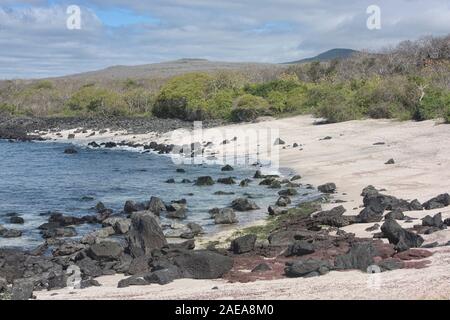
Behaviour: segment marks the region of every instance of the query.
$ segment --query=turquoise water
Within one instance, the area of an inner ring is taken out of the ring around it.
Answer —
[[[126,200],[147,201],[152,196],[159,196],[166,202],[186,198],[188,206],[188,218],[182,223],[193,222],[201,224],[207,232],[215,232],[225,227],[215,225],[209,218],[208,210],[214,207],[228,207],[232,200],[248,193],[252,195],[253,199],[262,209],[254,212],[236,213],[241,224],[261,219],[267,215],[267,206],[274,203],[278,197],[277,190],[258,185],[258,181],[253,181],[248,188],[231,185],[216,184],[210,187],[198,187],[191,184],[179,183],[183,179],[189,179],[193,181],[200,176],[211,175],[215,181],[219,178],[233,176],[238,182],[245,178],[251,178],[256,170],[255,167],[237,167],[231,172],[222,172],[218,166],[195,165],[175,166],[169,157],[153,154],[110,149],[90,149],[77,147],[79,154],[68,155],[63,152],[68,145],[59,143],[10,143],[6,141],[0,141],[0,224],[7,228],[19,229],[23,231],[22,238],[6,239],[0,238],[0,247],[11,246],[33,247],[43,242],[37,227],[48,220],[47,211],[57,211],[67,215],[80,216],[96,213],[92,209],[99,200],[116,213],[121,211]],[[7,214],[15,211],[26,220],[24,225],[9,225]],[[84,225],[77,228],[80,236],[96,226]],[[235,195],[218,196],[213,193],[220,190],[235,193]],[[304,189],[299,194],[308,193],[308,197],[313,196],[314,191]],[[173,184],[164,183],[170,178],[174,178],[177,183]],[[177,168],[184,168],[187,173],[176,173]],[[305,198],[304,196],[293,200],[298,202]],[[162,223],[169,221],[162,217]],[[289,174],[285,169],[282,173]]]

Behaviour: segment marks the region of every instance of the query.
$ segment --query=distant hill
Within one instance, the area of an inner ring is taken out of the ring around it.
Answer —
[[[342,48],[335,48],[322,53],[314,57],[302,59],[302,60],[284,63],[287,64],[296,64],[312,62],[317,61],[321,62],[328,61],[336,59],[345,59],[350,57],[354,54],[360,52],[355,50]]]
[[[57,79],[94,81],[112,80],[137,79],[166,79],[175,76],[191,72],[204,72],[209,73],[221,70],[240,71],[244,73],[256,74],[271,71],[283,70],[283,66],[275,64],[263,63],[235,62],[229,62],[211,61],[204,59],[181,59],[179,60],[152,64],[129,66],[113,66],[105,69],[60,77],[55,78]]]

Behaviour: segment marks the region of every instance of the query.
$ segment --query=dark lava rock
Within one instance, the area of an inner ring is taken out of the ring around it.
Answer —
[[[166,206],[162,200],[160,198],[152,196],[149,202],[148,207],[147,209],[155,214],[159,216],[161,211],[165,211],[166,210]]]
[[[178,267],[182,278],[205,279],[214,279],[222,277],[226,273],[230,271],[233,266],[233,259],[229,257],[210,251],[204,250],[199,250],[197,251],[182,251],[179,255],[174,258],[174,264]]]
[[[395,164],[395,160],[391,158],[392,159],[390,159],[384,164],[389,165]]]
[[[440,228],[444,225],[444,223],[442,219],[442,215],[443,214],[439,213],[432,217],[428,215],[422,219],[422,226],[424,226]]]
[[[66,154],[76,154],[79,152],[73,147],[69,147],[65,149],[64,152]]]
[[[286,142],[279,138],[277,138],[274,143],[274,145],[282,145],[286,144]]]
[[[161,285],[164,285],[169,283],[175,280],[180,278],[180,273],[178,267],[174,266],[169,266],[168,268],[162,269],[157,270],[147,274],[144,277],[147,282],[151,284],[153,283]]]
[[[94,260],[101,261],[113,261],[118,260],[123,253],[123,247],[116,242],[112,241],[103,241],[99,243],[94,244],[89,247],[87,251],[87,255]]]
[[[229,208],[222,208],[224,209],[220,209],[214,216],[213,215],[215,224],[233,224],[238,222],[236,215],[233,209]]]
[[[319,260],[313,259],[309,259],[307,260],[300,260],[286,263],[285,272],[286,276],[291,277],[305,277],[309,275],[313,275],[316,276],[320,274],[325,274],[331,270],[331,265],[326,261]]]
[[[339,228],[347,226],[355,222],[356,217],[350,216],[345,216],[343,215],[346,211],[343,206],[339,206],[327,211],[323,211],[316,214],[314,218],[315,222],[319,224],[327,225]]]
[[[73,237],[77,236],[77,235],[75,228],[71,227],[57,227],[59,228],[54,228],[41,231],[43,238],[47,239],[50,238]]]
[[[259,208],[255,202],[250,200],[246,198],[240,198],[233,200],[231,205],[234,210],[239,211],[246,211],[255,210],[259,209]]]
[[[130,214],[134,212],[143,211],[145,210],[145,205],[141,203],[136,203],[133,201],[129,200],[125,203],[124,207],[124,211],[126,214]]]
[[[419,211],[424,209],[421,203],[416,199],[410,202],[410,209],[413,211]]]
[[[236,193],[232,192],[218,191],[217,191],[213,193],[215,194],[213,195],[233,195]]]
[[[340,270],[353,269],[358,269],[364,271],[366,271],[369,266],[374,264],[374,257],[378,256],[378,252],[374,246],[372,242],[362,242],[360,243],[354,243],[347,254],[338,256],[336,257],[335,264],[336,269]]]
[[[108,142],[104,144],[105,148],[113,148],[117,147],[117,143],[113,142]]]
[[[431,199],[423,204],[423,206],[426,210],[430,210],[440,208],[442,208],[450,205],[450,195],[447,193],[443,194]]]
[[[240,182],[239,186],[242,187],[248,187],[250,182],[252,181],[249,179],[244,179]]]
[[[12,224],[24,224],[25,222],[23,218],[18,216],[14,216],[10,218],[9,221]]]
[[[77,217],[69,216],[64,216],[63,214],[59,213],[52,213],[49,218],[49,223],[56,223],[60,226],[62,227],[74,225],[79,225],[84,223],[83,219]]]
[[[175,179],[172,178],[165,181],[165,182],[169,184],[174,184],[175,183]]]
[[[85,276],[96,277],[103,275],[103,272],[101,267],[100,267],[98,262],[88,257],[86,257],[76,262],[76,264],[80,269],[81,271]]]
[[[0,237],[7,238],[17,238],[22,236],[22,231],[13,229],[7,229],[3,228],[3,230],[0,226]]]
[[[290,198],[287,196],[282,196],[280,197],[279,197],[276,203],[277,206],[284,207],[288,206],[292,202]]]
[[[220,169],[222,170],[220,171],[232,171],[234,170],[232,166],[228,165],[226,165]]]
[[[387,237],[390,243],[395,244],[398,251],[404,251],[410,248],[416,248],[421,246],[424,241],[422,237],[410,231],[404,229],[394,220],[389,219],[385,221],[381,228],[382,231],[385,237]]]
[[[134,257],[151,254],[152,250],[164,247],[167,243],[157,217],[151,211],[146,211],[142,212],[135,212],[131,217],[131,225],[127,240],[128,240],[129,250]]]
[[[152,270],[150,265],[152,262],[152,256],[150,255],[143,255],[132,260],[130,263],[128,270],[128,274],[134,275],[143,274],[148,272]]]
[[[395,270],[404,268],[405,265],[403,261],[399,259],[395,258],[389,258],[383,260],[376,264],[380,267],[380,268],[382,272]]]
[[[185,169],[179,168],[177,168],[176,171],[178,173],[185,173],[186,172]]]
[[[12,288],[11,295],[11,299],[14,300],[28,300],[32,298],[33,294],[34,287],[34,283],[33,280],[29,279],[18,279],[14,281]]]
[[[289,189],[285,189],[278,192],[278,195],[283,196],[294,196],[298,194],[298,191],[292,188],[287,188]]]
[[[219,178],[217,181],[218,183],[225,184],[229,185],[236,184],[235,180],[231,177],[227,177],[229,178]]]
[[[289,245],[285,254],[287,257],[294,256],[301,256],[314,253],[315,249],[313,244],[309,242],[304,240],[299,240],[301,241],[296,241],[293,243]]]
[[[288,213],[288,211],[287,209],[274,206],[270,206],[269,205],[268,210],[269,215],[274,216],[276,216],[286,214]]]
[[[254,179],[260,179],[264,178],[264,174],[263,176],[260,170],[257,170],[254,175]]]
[[[268,264],[264,263],[261,263],[254,268],[253,268],[251,272],[254,273],[264,272],[271,271],[272,269]]]
[[[405,220],[406,218],[403,212],[399,211],[400,210],[395,210],[390,212],[385,215],[385,219],[401,220]]]
[[[167,211],[167,213],[166,217],[170,219],[185,219],[186,217],[186,206],[183,204],[176,203],[172,203],[166,207]]]
[[[135,275],[137,276],[133,276],[120,280],[118,284],[118,288],[123,288],[131,286],[142,286],[150,284],[144,278],[144,276],[140,275]]]
[[[231,250],[236,254],[240,254],[249,252],[254,250],[255,244],[257,239],[256,235],[250,234],[234,239],[231,243]]]
[[[336,190],[336,185],[333,183],[326,183],[326,184],[318,186],[318,190],[323,193],[334,193]]]
[[[215,182],[214,181],[211,176],[201,176],[203,177],[198,177],[195,183],[196,186],[209,186],[214,185]]]
[[[292,181],[300,180],[301,178],[301,176],[299,175],[295,175],[291,178],[291,182]]]

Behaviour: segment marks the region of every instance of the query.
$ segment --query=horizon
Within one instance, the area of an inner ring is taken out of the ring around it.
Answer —
[[[285,0],[275,5],[267,1],[253,2],[187,0],[153,1],[149,3],[119,0],[110,1],[96,0],[62,1],[52,0],[0,0],[0,79],[32,79],[64,76],[99,70],[116,66],[135,66],[187,59],[205,59],[209,61],[256,63],[283,63],[306,59],[335,48],[376,51],[395,45],[405,40],[416,40],[426,35],[439,36],[448,34],[450,27],[450,4],[443,0],[431,0],[425,3],[415,0],[402,0],[394,3],[384,0],[376,2],[350,0],[329,4],[322,0],[312,2],[308,0],[295,1]],[[368,23],[375,12],[370,10],[375,5],[379,10],[379,27],[369,28]]]

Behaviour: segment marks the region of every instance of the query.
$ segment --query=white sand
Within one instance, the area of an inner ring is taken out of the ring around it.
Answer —
[[[357,214],[362,201],[360,194],[362,189],[370,184],[379,189],[386,189],[386,194],[411,200],[416,198],[422,202],[441,193],[450,192],[450,125],[437,125],[434,121],[416,122],[400,122],[384,120],[353,121],[329,125],[313,125],[313,119],[307,115],[292,118],[223,127],[222,130],[231,129],[238,137],[237,141],[224,146],[220,145],[223,136],[209,137],[205,140],[214,142],[214,147],[207,151],[223,153],[236,150],[241,156],[245,151],[244,138],[236,132],[240,129],[254,129],[263,131],[268,128],[279,129],[280,137],[287,142],[287,149],[278,146],[281,166],[292,168],[303,177],[301,182],[317,185],[329,182],[335,182],[339,191],[333,198],[343,200],[348,214]],[[113,299],[314,299],[450,299],[450,246],[433,249],[435,255],[428,259],[433,263],[422,270],[405,269],[384,273],[374,277],[380,277],[380,289],[373,288],[374,276],[355,271],[335,272],[317,278],[305,279],[288,279],[240,284],[229,284],[221,280],[180,280],[162,287],[157,285],[120,289],[114,288],[121,276],[104,277],[100,279],[102,287],[85,289],[69,295],[69,290],[37,293],[38,298],[49,299],[73,298],[92,299],[100,298]],[[187,134],[174,136],[170,133],[160,136],[154,134],[142,135],[119,135],[103,134],[103,141],[124,140],[139,142],[147,142],[157,139],[162,142],[180,144],[189,142]],[[425,237],[427,243],[435,242],[444,243],[450,240],[450,230],[444,230]],[[441,210],[408,212],[409,216],[419,218],[442,211],[443,218],[450,218],[450,207]],[[374,224],[355,224],[343,229],[361,236],[371,235],[364,229]],[[77,135],[76,142],[83,143],[94,140],[101,143],[99,136],[88,137]],[[272,140],[259,142],[261,148],[273,144]],[[294,142],[301,144],[303,150],[290,147]],[[391,158],[395,159],[396,165],[384,165]],[[205,137],[210,132],[217,132],[217,128],[204,130]],[[324,208],[330,208],[338,204],[327,204]],[[330,135],[332,140],[319,140]],[[372,145],[384,141],[385,145]],[[217,285],[220,290],[210,290]]]

